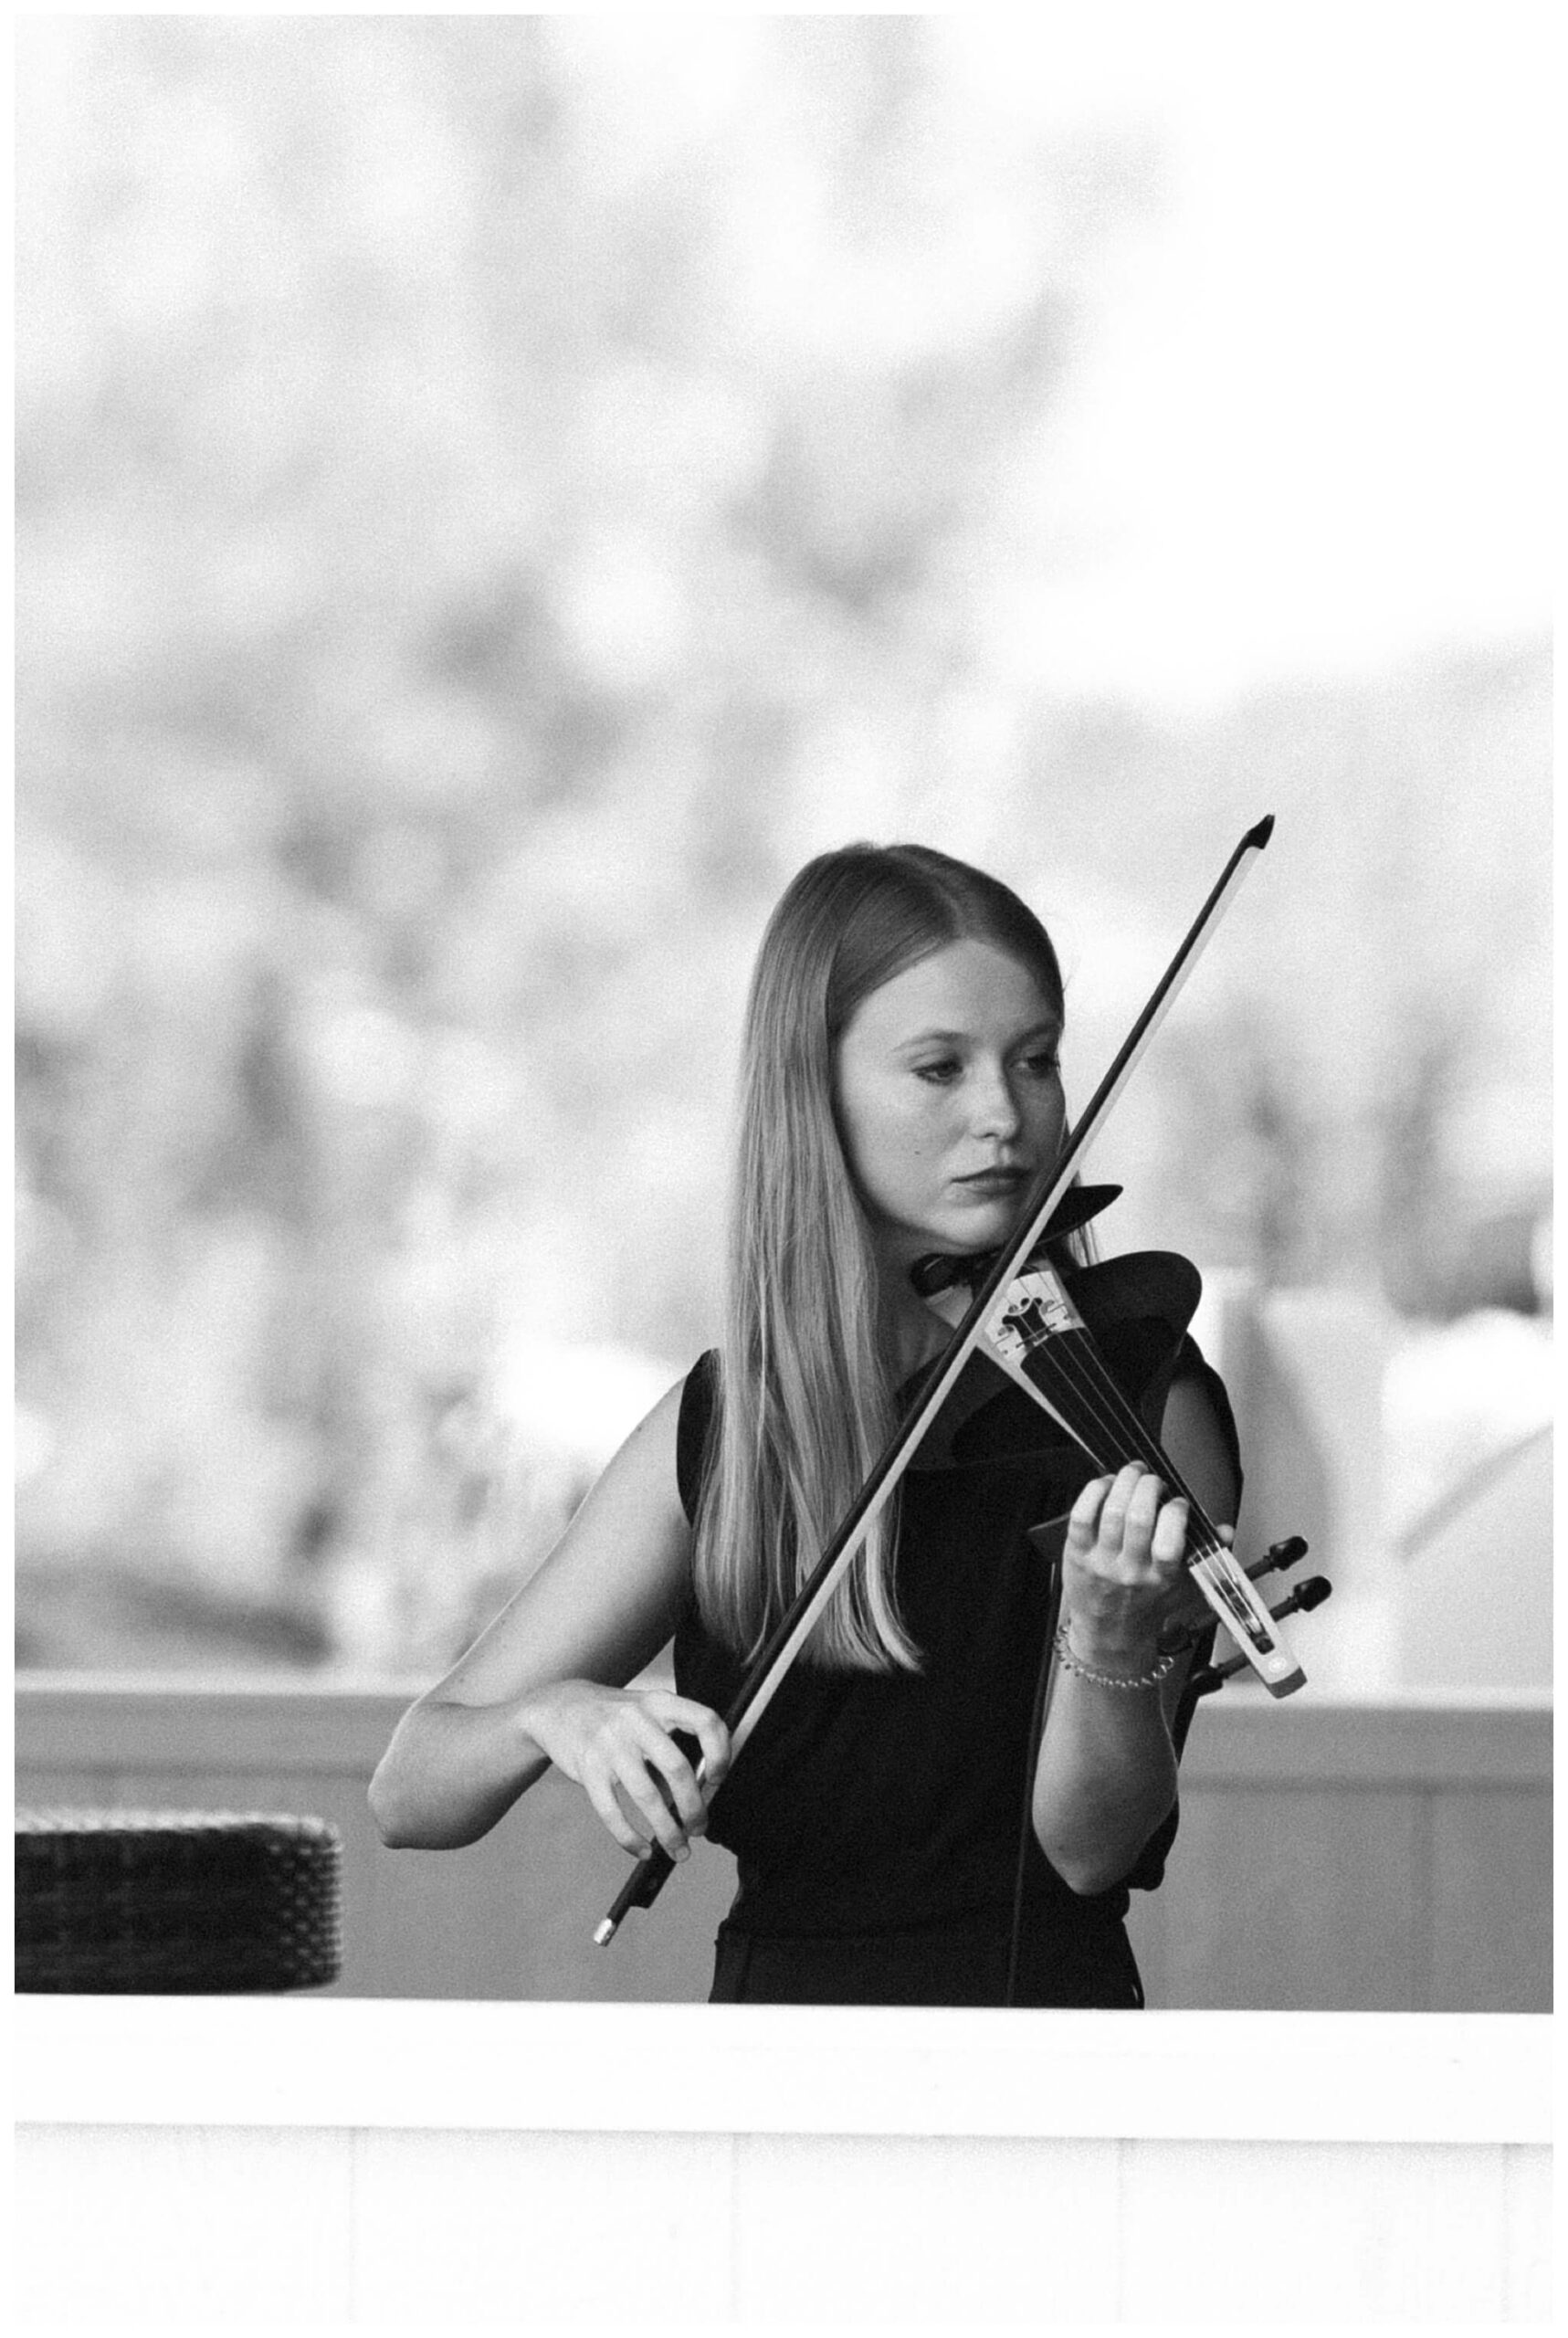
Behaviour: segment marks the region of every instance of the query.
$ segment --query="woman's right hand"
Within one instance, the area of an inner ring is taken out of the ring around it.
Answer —
[[[729,1733],[721,1717],[706,1706],[669,1690],[617,1689],[584,1680],[566,1680],[537,1690],[523,1699],[517,1712],[520,1724],[552,1764],[583,1787],[599,1817],[621,1848],[639,1857],[657,1840],[677,1861],[689,1857],[689,1838],[706,1832],[705,1795],[712,1796],[731,1761]],[[690,1764],[671,1733],[678,1729],[698,1739],[706,1768],[701,1790]]]

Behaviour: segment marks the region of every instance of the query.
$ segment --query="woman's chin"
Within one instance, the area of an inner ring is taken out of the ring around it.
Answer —
[[[1019,1218],[1016,1198],[1006,1196],[966,1205],[943,1215],[940,1230],[933,1229],[928,1248],[964,1255],[995,1249],[1015,1231]]]
[[[931,1220],[918,1227],[909,1221],[882,1226],[879,1244],[886,1265],[897,1274],[906,1274],[922,1259],[935,1254],[962,1257],[994,1251],[1005,1242],[1017,1224],[1017,1206],[1013,1196],[968,1203],[935,1213]]]
[[[961,1237],[975,1247],[994,1247],[1015,1230],[1019,1221],[1023,1194],[1016,1190],[991,1196],[978,1196],[955,1206],[948,1216]]]

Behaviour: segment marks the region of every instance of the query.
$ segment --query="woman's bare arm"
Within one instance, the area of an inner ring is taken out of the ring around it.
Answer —
[[[1043,1849],[1071,1889],[1085,1895],[1107,1890],[1126,1874],[1175,1802],[1177,1769],[1170,1729],[1190,1660],[1180,1657],[1160,1691],[1106,1689],[1057,1665],[1035,1781],[1034,1824]],[[1090,1669],[1135,1677],[1156,1664],[1158,1632],[1175,1614],[1186,1620],[1206,1619],[1208,1611],[1184,1576],[1174,1596],[1147,1583],[1132,1586],[1123,1601],[1075,1596],[1072,1572],[1064,1560],[1064,1611],[1075,1651]],[[1173,1386],[1161,1426],[1163,1448],[1215,1525],[1233,1523],[1238,1493],[1229,1450],[1209,1399],[1199,1382],[1189,1376]],[[1145,1540],[1155,1523],[1152,1490],[1145,1480]],[[1079,1591],[1096,1588],[1079,1576]]]
[[[681,1391],[678,1385],[653,1409],[611,1460],[548,1558],[447,1674],[405,1713],[370,1785],[370,1803],[384,1841],[394,1848],[455,1848],[480,1838],[553,1761],[582,1784],[609,1829],[627,1849],[641,1849],[653,1836],[683,1855],[686,1835],[700,1829],[703,1806],[689,1765],[669,1734],[677,1727],[700,1738],[715,1784],[729,1754],[721,1724],[708,1709],[659,1690],[637,1693],[625,1688],[669,1639],[689,1588],[691,1536],[676,1489],[676,1435]]]

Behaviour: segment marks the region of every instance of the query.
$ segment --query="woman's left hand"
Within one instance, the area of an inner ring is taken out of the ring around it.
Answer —
[[[1083,1489],[1071,1511],[1064,1548],[1061,1612],[1073,1651],[1086,1663],[1133,1673],[1152,1661],[1159,1636],[1169,1627],[1201,1623],[1209,1612],[1183,1567],[1188,1523],[1188,1502],[1180,1496],[1168,1499],[1163,1480],[1138,1462],[1130,1462],[1117,1475],[1092,1479]],[[1231,1529],[1218,1529],[1228,1544]]]

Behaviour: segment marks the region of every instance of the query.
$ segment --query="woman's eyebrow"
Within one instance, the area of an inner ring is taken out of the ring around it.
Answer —
[[[900,1043],[900,1052],[909,1051],[931,1044],[970,1044],[974,1035],[967,1030],[932,1028],[921,1032]],[[1048,1016],[1025,1027],[1012,1043],[1015,1047],[1042,1037],[1059,1037],[1065,1027],[1060,1017]]]

